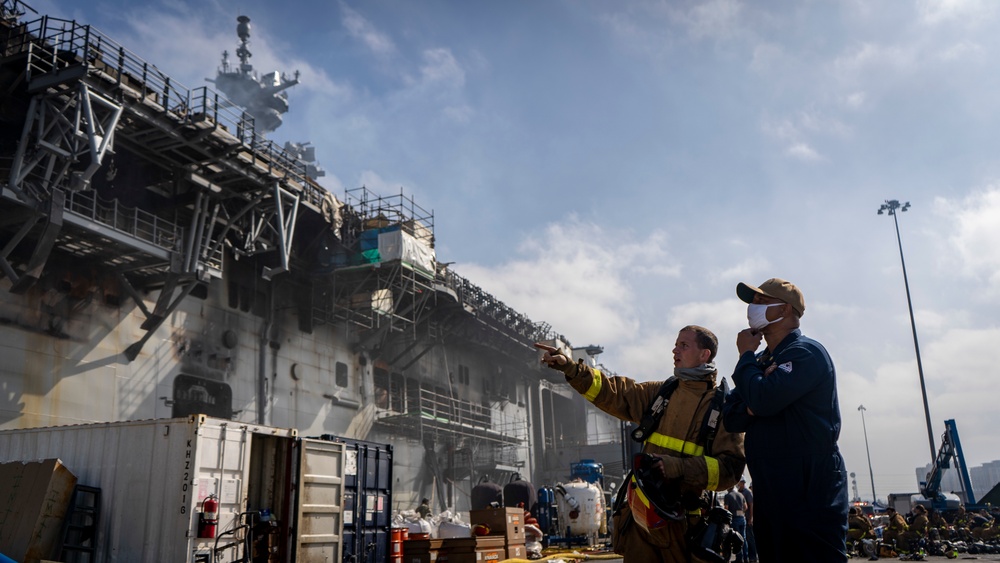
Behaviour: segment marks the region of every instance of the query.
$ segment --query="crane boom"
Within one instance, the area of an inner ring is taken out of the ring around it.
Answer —
[[[925,484],[921,488],[921,495],[933,504],[943,503],[945,499],[941,491],[941,481],[945,470],[951,467],[952,457],[956,460],[962,486],[965,505],[974,505],[976,502],[969,473],[962,450],[955,419],[945,420],[945,431],[942,436],[942,441],[936,457],[931,469],[927,476]]]

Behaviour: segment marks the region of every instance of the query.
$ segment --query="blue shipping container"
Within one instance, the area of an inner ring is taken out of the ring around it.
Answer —
[[[383,563],[389,560],[390,552],[391,528],[392,445],[383,444],[323,434],[320,439],[345,443],[343,558],[343,563]]]

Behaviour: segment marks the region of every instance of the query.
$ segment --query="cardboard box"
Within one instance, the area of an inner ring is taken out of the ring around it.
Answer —
[[[502,535],[511,544],[525,544],[524,519],[524,510],[520,508],[489,508],[487,509],[470,511],[470,524],[474,527],[479,524],[484,524],[490,528],[490,535]]]
[[[31,563],[46,559],[53,559],[57,553],[61,536],[62,524],[72,498],[77,479],[57,458],[27,462],[14,461],[0,464],[0,552],[16,561]]]
[[[506,557],[509,559],[526,559],[527,557],[526,547],[525,544],[508,544],[506,547]]]
[[[438,553],[437,563],[494,563],[506,559],[505,539],[498,535],[488,535],[468,538],[462,538],[446,539]]]
[[[403,545],[403,563],[435,563],[438,559],[438,554],[444,540],[427,538],[425,539],[412,539],[404,540]]]
[[[497,535],[488,535],[465,538],[452,538],[443,540],[440,550],[447,550],[451,553],[466,553],[481,550],[492,550],[505,548],[505,539]]]
[[[499,535],[455,538],[428,540],[407,540],[404,544],[403,563],[494,563],[506,559],[505,539]]]
[[[506,559],[505,554],[505,549],[501,547],[497,549],[479,550],[473,552],[453,553],[449,553],[447,559],[443,561],[438,558],[438,563],[475,563],[497,563]]]
[[[437,551],[417,553],[411,554],[404,551],[403,560],[404,563],[435,563],[437,560]]]

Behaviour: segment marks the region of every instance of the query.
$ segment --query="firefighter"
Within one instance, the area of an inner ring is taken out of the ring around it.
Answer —
[[[928,512],[929,527],[930,525],[929,535],[930,539],[937,540],[948,540],[951,536],[949,526],[947,522],[939,510],[932,508]]]
[[[989,539],[990,532],[989,531],[994,520],[988,510],[983,509],[978,513],[973,513],[969,525],[970,534],[974,540],[980,540]]]
[[[848,537],[854,542],[863,539],[872,539],[876,537],[874,527],[870,520],[855,507],[849,508],[848,529]]]
[[[927,538],[930,526],[926,508],[922,505],[914,505],[912,510],[913,516],[911,521],[908,525],[908,530],[903,533],[904,541],[904,549],[908,550],[916,550],[919,548],[920,540]]]
[[[903,532],[908,531],[908,526],[902,516],[891,506],[886,509],[886,513],[888,517],[888,521],[883,534],[883,543],[895,546],[900,544],[903,540]]]
[[[736,484],[744,469],[743,435],[726,431],[718,416],[709,453],[705,448],[712,431],[705,433],[719,382],[714,360],[718,347],[718,340],[710,330],[692,324],[679,331],[673,351],[673,372],[676,382],[665,408],[652,430],[644,439],[642,451],[650,457],[652,468],[638,467],[636,472],[642,479],[628,479],[618,496],[629,499],[615,509],[612,541],[615,551],[623,556],[626,563],[652,562],[683,563],[702,560],[690,554],[686,532],[706,529],[701,525],[701,509],[708,507],[701,498],[705,490],[724,491]],[[667,386],[662,382],[638,382],[623,376],[611,377],[581,361],[576,363],[553,347],[539,343],[537,347],[545,351],[541,361],[552,368],[563,372],[569,384],[600,409],[620,419],[637,423],[642,427],[650,406]],[[651,479],[658,482],[656,488],[677,491],[673,498],[652,497],[639,484],[649,485]]]
[[[952,535],[952,539],[966,541],[971,541],[972,537],[969,530],[970,517],[967,513],[964,505],[960,505],[952,517],[952,521],[951,522],[953,526]]]
[[[849,509],[848,524],[848,550],[849,554],[863,554],[867,556],[873,556],[875,553],[875,545],[874,541],[877,536],[875,529],[869,518],[860,512],[856,506]]]

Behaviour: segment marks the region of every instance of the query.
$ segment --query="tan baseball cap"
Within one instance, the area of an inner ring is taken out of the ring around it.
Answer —
[[[804,315],[805,306],[803,294],[794,284],[785,280],[778,278],[771,278],[764,282],[758,287],[752,286],[742,282],[737,285],[737,294],[740,299],[747,303],[752,303],[755,295],[759,294],[780,300],[791,305],[798,313],[800,317]]]

